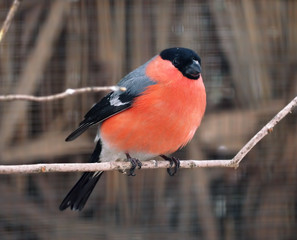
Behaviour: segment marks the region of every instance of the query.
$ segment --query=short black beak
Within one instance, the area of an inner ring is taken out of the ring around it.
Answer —
[[[185,73],[186,76],[191,79],[198,79],[200,76],[201,71],[201,67],[199,63],[197,62],[199,61],[193,61],[192,64],[191,64],[186,68]]]

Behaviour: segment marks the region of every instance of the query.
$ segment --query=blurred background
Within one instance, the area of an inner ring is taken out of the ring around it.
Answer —
[[[191,144],[174,154],[181,159],[221,159],[233,157],[242,146],[267,122],[297,94],[297,1],[289,0],[208,0],[169,0],[165,1],[149,0],[48,1],[44,0],[27,0],[21,2],[11,26],[0,45],[0,94],[30,94],[40,96],[61,92],[68,88],[114,85],[127,73],[168,47],[181,46],[194,49],[202,58],[203,76],[207,91],[208,107],[201,126]],[[80,173],[54,173],[27,175],[0,175],[0,239],[153,239],[200,239],[220,240],[247,239],[294,240],[297,235],[297,114],[295,110],[250,152],[237,170],[217,168],[210,169],[182,169],[173,177],[169,177],[164,169],[136,171],[137,176],[132,178],[117,172],[108,172],[103,176],[82,212],[58,211],[58,205],[79,177]],[[93,139],[96,133],[96,127],[91,129],[75,141],[68,143],[64,142],[65,137],[78,125],[86,111],[106,93],[90,93],[50,102],[38,103],[20,101],[0,102],[0,164],[87,162],[94,146]],[[0,0],[0,24],[4,22],[12,1]]]

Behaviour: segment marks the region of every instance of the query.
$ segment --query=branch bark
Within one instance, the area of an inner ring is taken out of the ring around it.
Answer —
[[[119,90],[124,91],[127,89],[125,87],[113,86],[107,86],[105,87],[89,87],[74,89],[70,89],[70,88],[61,93],[56,94],[48,96],[40,96],[40,97],[29,95],[16,94],[8,95],[0,95],[0,101],[13,101],[17,100],[30,101],[40,102],[51,101],[61,99],[66,97],[84,93],[92,92],[107,91],[115,91]]]
[[[4,165],[0,166],[0,174],[20,174],[54,172],[73,172],[96,171],[126,170],[130,168],[130,162],[105,162],[103,163],[94,163],[56,164],[39,164],[17,165]],[[222,160],[182,160],[180,166],[182,168],[210,167],[226,167],[237,168],[242,160],[253,147],[262,139],[269,133],[271,133],[274,127],[287,115],[293,111],[297,104],[297,96],[286,106],[253,137],[232,159]],[[169,162],[163,161],[149,160],[151,161],[144,161],[143,164],[142,169],[166,168],[170,167]]]

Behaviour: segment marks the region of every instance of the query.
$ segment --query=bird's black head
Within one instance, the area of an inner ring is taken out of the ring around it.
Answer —
[[[169,60],[184,76],[190,79],[196,80],[200,77],[201,69],[201,60],[200,58],[193,50],[185,48],[171,48],[163,50],[160,54],[161,58],[165,60]]]

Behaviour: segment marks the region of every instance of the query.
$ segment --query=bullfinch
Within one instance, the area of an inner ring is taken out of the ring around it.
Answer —
[[[99,124],[97,135],[95,139],[96,146],[90,158],[90,162],[102,162],[122,160],[127,160],[131,162],[130,175],[134,176],[135,167],[141,168],[141,161],[151,159],[156,156],[160,156],[171,163],[171,168],[167,169],[169,175],[174,175],[179,167],[179,162],[177,158],[167,156],[185,145],[191,140],[200,124],[206,108],[206,94],[201,73],[201,59],[194,51],[186,48],[170,48],[164,50],[150,60],[127,75],[117,85],[126,88],[126,92],[120,90],[111,92],[89,110],[77,129],[67,137],[65,141],[71,141],[75,139],[91,126],[95,124]],[[95,186],[102,175],[103,171],[85,172],[61,203],[59,209],[63,210],[69,207],[73,210],[82,210]]]

